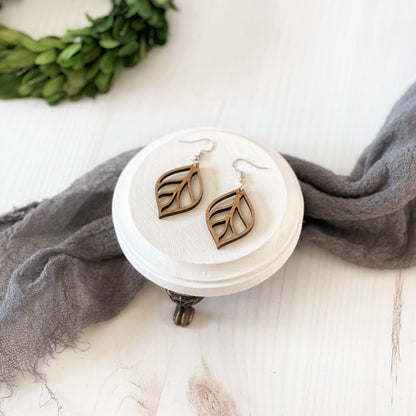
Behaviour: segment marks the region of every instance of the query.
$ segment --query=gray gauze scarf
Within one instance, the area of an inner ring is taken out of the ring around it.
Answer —
[[[65,191],[52,198],[5,215],[0,218],[0,381],[12,388],[17,373],[21,371],[31,372],[40,382],[46,382],[36,368],[41,357],[47,357],[59,347],[74,346],[80,330],[89,325],[115,316],[133,297],[142,286],[143,279],[125,259],[117,242],[111,219],[111,203],[113,191],[120,172],[138,150],[134,150],[110,160],[79,179]],[[385,124],[372,144],[364,152],[350,176],[339,176],[323,168],[308,162],[287,156],[300,181],[305,200],[305,223],[302,234],[304,238],[351,262],[365,266],[381,268],[399,268],[416,265],[416,87],[414,84],[394,107]]]

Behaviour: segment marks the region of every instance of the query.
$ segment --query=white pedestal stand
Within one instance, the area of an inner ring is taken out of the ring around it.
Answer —
[[[297,244],[303,222],[303,199],[296,176],[284,158],[271,148],[235,133],[211,128],[199,128],[172,133],[154,141],[132,159],[123,171],[118,181],[113,197],[113,219],[118,240],[126,257],[137,270],[147,278],[166,289],[178,306],[174,318],[176,324],[186,325],[192,320],[193,312],[192,305],[207,296],[222,296],[245,290],[260,283],[274,274],[287,260]],[[232,161],[241,157],[269,169],[259,170],[243,163],[238,167],[244,170],[247,181],[245,189],[254,207],[256,219],[253,229],[244,237],[218,250],[205,223],[205,211],[210,202],[219,196],[238,187],[238,176],[232,168]],[[179,140],[195,140],[199,138],[211,138],[215,144],[214,151],[204,155],[200,162],[204,191],[200,204],[190,211],[159,220],[155,196],[155,182],[165,171],[189,164],[193,155],[206,146],[204,142],[189,144],[179,143]]]

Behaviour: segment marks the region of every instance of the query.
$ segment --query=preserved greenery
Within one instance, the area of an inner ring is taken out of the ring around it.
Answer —
[[[107,93],[118,76],[120,68],[134,66],[144,59],[148,51],[155,45],[163,45],[167,39],[168,26],[165,16],[167,9],[174,7],[171,0],[112,0],[113,6],[109,14],[96,20],[86,15],[92,25],[82,29],[70,30],[62,37],[49,36],[36,40],[21,32],[0,25],[0,99],[30,97],[42,97],[51,105],[56,105],[66,98],[77,100],[84,96],[94,97],[98,93]]]

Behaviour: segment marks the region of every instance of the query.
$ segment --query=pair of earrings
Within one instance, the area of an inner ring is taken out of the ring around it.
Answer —
[[[232,167],[239,174],[239,187],[213,200],[206,210],[206,223],[218,249],[247,235],[254,226],[255,216],[254,209],[245,191],[245,178],[243,172],[237,168],[237,163],[245,162],[259,169],[269,169],[264,167],[260,167],[245,159],[240,158],[233,161]],[[203,195],[203,184],[199,167],[199,161],[204,154],[213,150],[215,144],[212,140],[204,138],[192,141],[186,141],[180,140],[181,143],[193,143],[207,141],[210,145],[207,149],[203,149],[191,159],[191,164],[165,172],[157,181],[155,187],[156,200],[160,219],[169,216],[189,211],[198,205]],[[197,193],[192,189],[198,187]]]

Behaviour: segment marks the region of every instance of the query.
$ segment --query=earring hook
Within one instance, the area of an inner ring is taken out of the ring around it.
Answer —
[[[243,190],[245,186],[246,180],[243,171],[237,168],[236,166],[238,162],[245,162],[250,165],[258,169],[268,170],[270,168],[266,167],[263,167],[256,165],[252,162],[246,159],[240,158],[233,160],[232,166],[235,171],[239,174],[239,178],[240,190]]]
[[[192,160],[191,160],[193,165],[196,166],[196,165],[204,154],[212,151],[214,147],[214,141],[208,138],[200,138],[202,139],[198,139],[189,141],[183,140],[179,140],[179,142],[184,143],[195,143],[203,141],[207,141],[210,145],[211,146],[207,149],[201,149],[199,153],[193,156]]]

